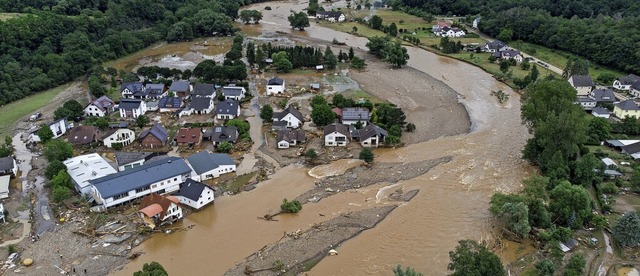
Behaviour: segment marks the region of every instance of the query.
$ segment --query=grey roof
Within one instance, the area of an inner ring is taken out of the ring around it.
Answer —
[[[634,154],[640,152],[640,142],[635,143],[631,144],[622,147],[622,151],[627,154]]]
[[[14,161],[12,157],[3,157],[1,158],[0,159],[0,171],[11,170],[14,168]]]
[[[327,18],[333,18],[337,19],[343,14],[342,12],[332,11],[320,11],[316,12],[317,15],[321,15]]]
[[[226,100],[218,103],[218,105],[216,108],[216,114],[225,114],[238,115],[239,103],[233,100]]]
[[[127,83],[123,83],[121,86],[120,92],[121,91],[122,91],[126,88],[128,88],[131,92],[135,93],[140,92],[142,91],[144,87],[142,82],[131,82]]]
[[[590,87],[594,85],[593,81],[591,77],[587,75],[574,75],[570,77],[573,81],[574,88],[575,87]]]
[[[490,49],[492,49],[497,50],[506,46],[507,45],[503,42],[498,40],[493,40],[495,41],[489,42],[485,45]]]
[[[374,124],[370,124],[363,128],[359,131],[360,139],[363,140],[369,139],[370,137],[377,136],[388,136],[388,135],[387,131],[378,126]]]
[[[180,80],[182,81],[174,81],[171,85],[169,89],[169,91],[180,92],[185,92],[189,90],[190,82],[185,80]]]
[[[603,107],[596,107],[592,109],[592,113],[603,114],[610,114],[609,110]]]
[[[354,126],[356,125],[349,125],[349,129],[351,137],[354,139],[359,139],[360,137],[360,130],[359,130]]]
[[[142,140],[149,134],[153,135],[154,136],[161,141],[166,141],[168,137],[168,133],[166,129],[159,124],[156,124],[150,128],[145,130],[140,133],[139,139]]]
[[[274,77],[276,78],[269,79],[267,85],[282,85],[284,82],[284,80],[280,78]]]
[[[592,97],[598,102],[614,102],[616,99],[613,90],[607,88],[605,89],[596,89],[592,91]]]
[[[197,202],[201,195],[203,190],[208,187],[208,186],[202,183],[189,178],[184,182],[180,185],[180,190],[176,193],[172,195],[177,196],[182,196],[186,198],[190,199]]]
[[[295,117],[302,122],[304,121],[304,118],[300,111],[291,106],[289,106],[282,112],[275,112],[273,115],[275,119],[276,117],[278,121],[282,120],[287,114],[291,114]]]
[[[624,175],[616,170],[606,169],[608,170],[604,170],[604,174],[610,176],[620,176]]]
[[[631,87],[630,88],[634,90],[640,90],[640,80],[635,82],[631,85]]]
[[[187,160],[195,172],[200,175],[217,168],[222,165],[235,165],[235,163],[228,154],[211,153],[208,151],[203,151],[187,157]]]
[[[368,109],[367,108],[359,107],[349,107],[342,109],[342,120],[361,120],[368,121],[370,118],[370,113]]]
[[[640,107],[631,99],[629,99],[616,104],[616,106],[623,110],[640,110]]]
[[[212,98],[204,97],[194,97],[196,98],[192,98],[190,105],[191,108],[195,110],[199,110],[199,111],[207,109],[212,105]]]
[[[633,74],[629,74],[629,75],[618,78],[618,81],[623,85],[631,85],[637,82],[638,81],[640,81],[640,76],[635,75]]]
[[[503,50],[505,51],[495,52],[492,54],[496,57],[503,58],[512,58],[522,54],[519,52],[521,51],[513,50]]]
[[[124,165],[140,160],[144,159],[145,161],[152,157],[152,156],[156,154],[157,153],[151,152],[130,152],[116,151],[115,154],[116,163],[120,166]]]
[[[305,133],[303,130],[301,130],[284,129],[278,131],[276,141],[279,142],[285,140],[283,141],[291,142],[295,141],[300,142],[305,142],[306,138]]]
[[[162,83],[154,84],[156,83],[150,83],[145,85],[145,90],[141,92],[137,93],[134,94],[134,97],[138,97],[153,96],[157,97],[164,93],[165,85]]]
[[[108,110],[110,108],[114,105],[114,103],[111,99],[106,96],[102,96],[96,99],[97,100],[92,101],[92,104],[97,107],[104,111]]]
[[[121,100],[118,106],[119,109],[130,110],[137,109],[139,108],[141,104],[141,100],[137,99],[121,99]]]
[[[159,100],[158,105],[159,108],[180,108],[182,105],[182,99],[178,97],[164,97]]]
[[[129,126],[129,122],[117,122],[109,124],[109,128],[128,128]]]
[[[214,126],[212,130],[211,139],[215,142],[227,142],[234,143],[237,141],[238,135],[237,127],[233,126]]]
[[[334,123],[324,127],[323,131],[324,135],[325,136],[331,133],[336,132],[340,133],[348,137],[350,137],[349,127],[343,124],[335,123]]]
[[[222,94],[225,96],[238,96],[242,95],[243,87],[235,86],[227,86],[222,88]]]
[[[191,94],[197,96],[212,96],[216,93],[215,92],[216,89],[214,84],[199,83],[194,85],[194,88]]]
[[[176,157],[171,157],[165,159],[147,163],[141,166],[89,181],[99,192],[103,199],[109,198],[132,190],[144,187],[157,182],[176,176],[192,172],[190,168],[183,159]]]
[[[578,98],[577,96],[577,101],[580,102],[596,102],[596,100],[590,97],[586,96],[579,96]]]

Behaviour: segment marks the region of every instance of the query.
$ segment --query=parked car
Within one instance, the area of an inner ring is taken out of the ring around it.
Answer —
[[[39,119],[42,115],[40,112],[38,112],[30,116],[29,121],[35,121]]]
[[[12,263],[18,259],[19,257],[19,253],[15,252],[10,255],[9,256],[7,260],[7,263]]]

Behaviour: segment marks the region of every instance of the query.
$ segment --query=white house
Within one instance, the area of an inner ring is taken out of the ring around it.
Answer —
[[[90,194],[91,192],[91,185],[89,181],[113,174],[117,172],[106,160],[96,153],[92,153],[71,158],[64,161],[63,164],[67,167],[67,171],[73,180],[75,188],[81,195]]]
[[[150,152],[132,152],[117,151],[115,154],[116,163],[118,167],[118,171],[122,171],[140,166],[141,166],[152,158],[158,156],[158,153]]]
[[[285,149],[305,142],[306,139],[304,131],[302,130],[283,129],[278,131],[276,139],[277,147],[280,149]]]
[[[13,157],[4,157],[0,158],[0,175],[11,174],[16,177],[18,171],[18,167],[16,161]]]
[[[591,114],[596,117],[605,118],[607,119],[610,118],[611,112],[607,109],[603,107],[596,107],[592,109],[592,113]]]
[[[341,12],[333,11],[317,11],[316,14],[316,19],[321,19],[326,20],[333,23],[338,22],[344,22],[346,19],[345,15]]]
[[[179,198],[172,196],[164,196],[153,193],[146,196],[142,199],[138,210],[142,219],[151,229],[166,224],[170,224],[182,218],[183,216],[183,211],[179,204]]]
[[[436,33],[436,35],[444,37],[462,37],[466,35],[466,34],[463,30],[456,27],[451,28],[447,27],[445,27],[441,29],[439,33]]]
[[[497,52],[504,51],[508,49],[507,45],[505,43],[498,40],[494,40],[494,41],[486,43],[483,47],[483,51],[492,53]]]
[[[285,89],[285,80],[284,80],[280,78],[273,78],[268,80],[266,93],[269,97],[269,95],[274,95],[284,93]]]
[[[630,88],[629,93],[635,97],[640,97],[640,81],[638,81],[636,82],[630,86]]]
[[[348,127],[343,124],[334,123],[324,127],[324,146],[347,146],[349,142],[350,138],[350,132]]]
[[[505,60],[513,59],[517,62],[519,63],[523,61],[524,59],[520,51],[512,50],[506,50],[502,51],[494,52],[492,55],[498,59]]]
[[[197,114],[211,114],[214,108],[214,99],[211,97],[193,97],[189,105],[189,107],[192,111],[192,113]]]
[[[132,118],[134,119],[141,115],[143,115],[147,112],[146,102],[138,99],[122,99],[119,104],[118,107],[120,114],[120,118]]]
[[[8,198],[9,196],[9,187],[11,176],[7,175],[2,175],[4,176],[0,176],[0,199]]]
[[[597,103],[595,100],[589,97],[585,96],[578,96],[577,99],[576,104],[578,104],[585,110],[591,110],[596,107]]]
[[[246,91],[244,87],[238,86],[227,86],[222,88],[222,94],[226,100],[230,100],[228,99],[239,101],[244,98],[246,97]]]
[[[586,75],[574,75],[570,77],[568,81],[571,85],[577,92],[577,96],[586,96],[590,95],[594,85],[593,81],[590,76]]]
[[[137,199],[151,193],[162,194],[172,193],[179,190],[179,184],[191,177],[191,169],[182,158],[172,157],[146,163],[143,165],[100,178],[89,181],[91,185],[91,193],[96,203],[106,209],[121,204]]]
[[[69,123],[66,117],[61,119],[60,119],[53,122],[49,124],[49,128],[50,128],[53,134],[53,135],[52,139],[56,139],[67,133],[67,131],[73,128],[73,123]],[[28,139],[33,142],[41,142],[41,138],[37,135],[38,129],[30,134]]]
[[[115,103],[109,98],[105,96],[103,96],[95,100],[85,107],[84,111],[84,115],[88,117],[93,116],[99,117],[103,117],[107,115],[114,110]]]
[[[387,131],[378,126],[374,124],[371,124],[359,130],[359,134],[360,144],[364,147],[378,147],[380,144],[384,143],[385,139],[388,135]]]
[[[122,98],[134,98],[134,95],[144,92],[145,88],[145,87],[142,82],[131,82],[127,83],[122,83],[120,91]]]
[[[472,23],[472,27],[475,29],[478,29],[478,26],[481,19],[482,18],[478,17],[474,19]]]
[[[220,120],[230,119],[234,119],[236,117],[240,115],[240,108],[239,103],[233,100],[226,100],[218,103],[218,106],[215,108],[216,112],[216,118]]]
[[[180,184],[180,188],[179,192],[173,195],[174,196],[179,199],[180,203],[191,207],[195,209],[200,209],[210,203],[214,201],[214,191],[208,186],[200,182],[196,181],[192,179],[187,179],[184,183]]]
[[[629,91],[632,85],[637,82],[640,81],[640,76],[635,75],[633,74],[629,74],[631,75],[624,76],[614,80],[613,85],[614,88],[620,90]]]
[[[288,128],[296,128],[300,127],[303,123],[303,116],[300,111],[296,109],[289,105],[283,112],[274,112],[273,117],[274,124],[277,122],[282,122],[282,125]]]
[[[342,117],[341,119],[343,124],[348,125],[355,125],[359,122],[364,126],[368,126],[370,118],[370,114],[369,109],[361,107],[348,107],[342,109]]]
[[[113,129],[104,134],[100,140],[102,141],[105,146],[109,148],[113,147],[113,144],[120,144],[123,146],[127,146],[135,141],[135,131],[125,128],[116,128],[118,129]]]
[[[187,157],[187,160],[194,172],[191,178],[197,181],[202,181],[218,177],[223,174],[230,173],[236,171],[236,165],[229,155],[225,154],[213,153],[205,150]]]

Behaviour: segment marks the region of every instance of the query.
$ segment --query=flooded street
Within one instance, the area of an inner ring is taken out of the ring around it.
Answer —
[[[193,229],[168,235],[156,235],[135,249],[146,252],[115,275],[129,275],[147,262],[158,261],[171,273],[189,271],[191,275],[220,275],[236,263],[266,245],[278,241],[284,233],[307,228],[316,223],[328,220],[341,213],[387,204],[383,198],[398,188],[421,190],[410,202],[402,204],[373,229],[365,231],[338,247],[339,255],[323,259],[310,271],[309,275],[389,275],[396,265],[410,266],[427,275],[445,275],[450,252],[460,239],[492,239],[489,220],[488,201],[495,191],[514,192],[521,188],[521,180],[533,172],[533,168],[521,159],[521,151],[529,134],[521,124],[519,95],[480,69],[465,63],[439,56],[421,49],[408,47],[410,58],[407,65],[434,77],[454,89],[471,117],[471,133],[453,136],[446,136],[396,149],[377,149],[375,162],[418,162],[452,155],[452,161],[442,164],[415,178],[399,182],[391,188],[381,184],[335,194],[317,203],[306,204],[300,214],[277,216],[278,221],[269,222],[256,218],[277,211],[283,198],[293,198],[314,187],[315,179],[308,175],[321,176],[333,173],[339,174],[358,164],[343,160],[313,169],[291,166],[280,169],[267,181],[260,184],[255,190],[230,197],[217,197],[215,205],[187,217],[183,225],[196,225]],[[270,32],[281,31],[330,42],[334,37],[355,48],[365,49],[366,39],[312,25],[306,32],[291,31],[286,20],[290,10],[301,10],[307,4],[293,4],[289,2],[271,2],[253,5],[247,8],[261,10],[265,16],[261,25]],[[430,89],[425,87],[421,94],[399,94],[389,100],[415,102],[411,97],[430,97]],[[503,90],[510,95],[510,100],[502,106],[489,94],[493,90]],[[388,74],[402,74],[401,70],[390,70]],[[377,95],[372,91],[367,91],[375,96],[386,99],[388,95]],[[272,12],[263,10],[266,5],[273,6]],[[360,87],[366,91],[367,84],[361,82]]]

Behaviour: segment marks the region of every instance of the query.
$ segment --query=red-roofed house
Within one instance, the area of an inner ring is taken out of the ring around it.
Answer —
[[[178,146],[198,146],[202,143],[203,135],[201,128],[181,128],[177,133],[174,139]]]
[[[173,196],[162,196],[155,193],[152,193],[142,198],[139,208],[140,215],[143,220],[150,228],[154,229],[156,226],[171,223],[182,218],[183,214],[182,209],[179,205],[179,199]]]

